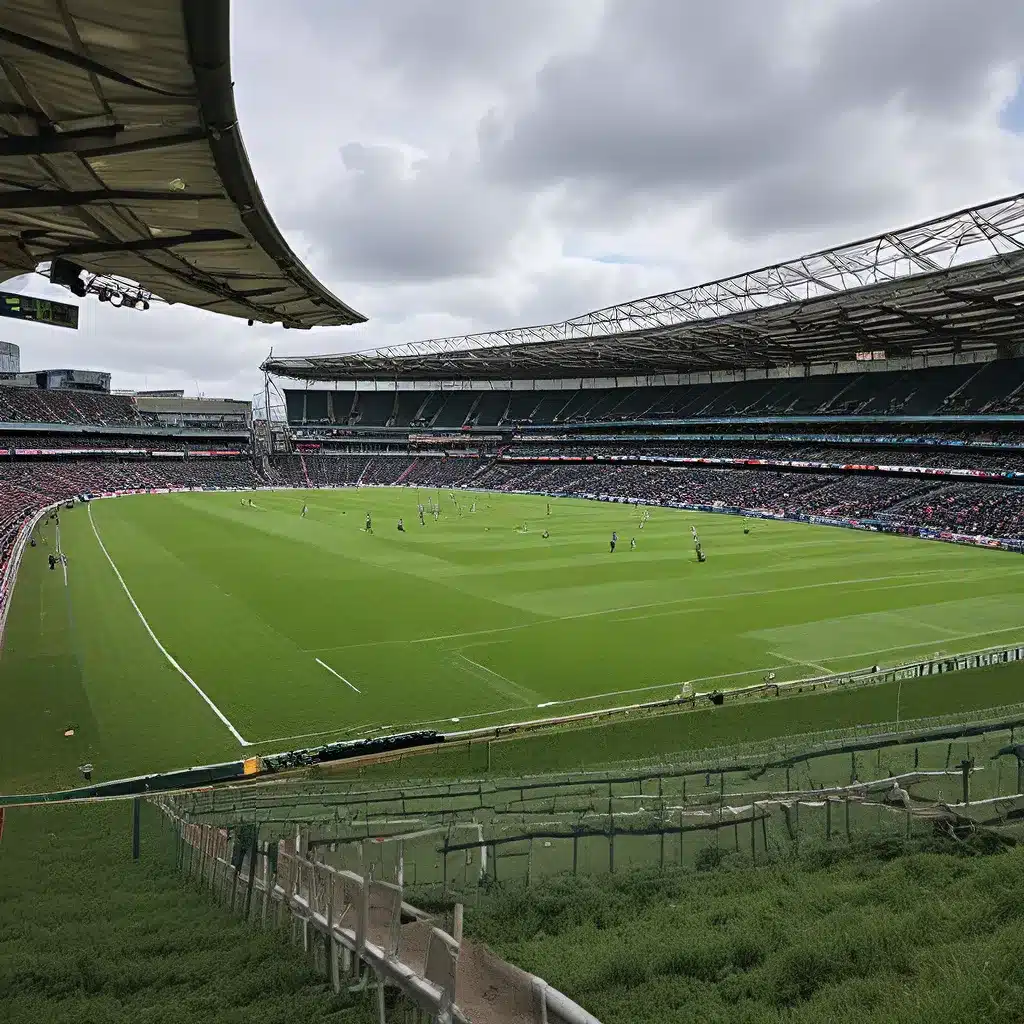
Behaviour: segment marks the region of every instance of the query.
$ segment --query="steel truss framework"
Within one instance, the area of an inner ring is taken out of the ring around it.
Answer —
[[[293,254],[270,217],[251,170],[241,138],[233,98],[229,53],[229,0],[2,0],[0,7],[0,279],[32,271],[40,264],[60,256],[103,278],[128,278],[160,298],[243,318],[300,328],[357,323],[366,320],[323,287]]]
[[[328,356],[269,359],[263,369],[295,380],[492,380],[633,376],[721,369],[759,368],[850,359],[860,352],[884,350],[889,357],[1001,348],[1024,337],[1024,199],[1023,193],[909,227],[726,279],[594,311],[562,323],[426,341],[363,353]]]

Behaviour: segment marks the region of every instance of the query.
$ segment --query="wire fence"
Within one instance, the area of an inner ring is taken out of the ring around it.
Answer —
[[[904,840],[942,831],[1013,826],[1015,800],[1024,790],[1024,755],[1014,708],[1011,722],[961,721],[953,730],[943,719],[930,720],[931,731],[869,736],[850,731],[825,737],[816,748],[795,749],[797,744],[757,745],[702,752],[687,763],[655,766],[628,771],[567,774],[523,779],[476,779],[382,787],[357,778],[309,776],[227,787],[167,798],[185,821],[238,827],[258,825],[269,834],[293,837],[298,828],[324,862],[340,870],[365,872],[419,892],[474,901],[494,883],[529,884],[560,873],[582,874],[676,867],[705,869],[729,857],[759,863],[795,856],[812,846],[870,840]]]

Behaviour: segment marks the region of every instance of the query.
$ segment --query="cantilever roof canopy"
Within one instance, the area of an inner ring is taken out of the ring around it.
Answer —
[[[282,377],[306,380],[494,380],[634,376],[827,362],[854,358],[858,353],[883,351],[889,356],[989,350],[1024,341],[1024,193],[916,225],[727,279],[602,309],[561,323],[415,343],[366,353],[269,359],[263,368]]]
[[[229,59],[229,0],[0,0],[0,279],[33,271],[39,264],[60,257],[102,277],[127,278],[162,299],[238,317],[299,328],[353,324],[367,319],[331,294],[300,262],[275,226],[254,179],[237,124]]]

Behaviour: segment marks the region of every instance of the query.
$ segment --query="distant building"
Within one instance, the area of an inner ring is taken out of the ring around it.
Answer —
[[[20,370],[20,350],[18,346],[12,343],[4,342],[0,342],[0,374],[17,374]]]
[[[20,371],[20,369],[4,373],[3,378],[5,384],[23,387],[37,388],[43,390],[74,390],[105,394],[110,394],[111,374],[97,371],[65,368],[66,369],[46,369],[35,371]],[[0,349],[0,361],[4,354]]]

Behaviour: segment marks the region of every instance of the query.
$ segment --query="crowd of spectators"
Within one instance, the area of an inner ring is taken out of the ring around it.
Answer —
[[[129,489],[218,486],[231,487],[251,487],[259,482],[251,462],[245,458],[223,459],[212,457],[185,459],[120,459],[102,458],[88,459],[66,458],[42,461],[0,461],[0,491],[6,494],[10,487],[38,495],[44,503],[82,494]]]
[[[142,423],[135,405],[130,396],[102,394],[68,389],[54,389],[50,390],[25,387],[0,386],[0,422],[52,423],[97,426],[130,426]]]
[[[896,516],[899,520],[924,527],[966,534],[1002,537],[1021,537],[1024,533],[1024,488],[998,487],[967,483],[920,494],[902,502]]]
[[[865,447],[834,444],[811,444],[737,440],[716,442],[688,441],[656,441],[572,444],[519,443],[509,449],[509,454],[522,456],[629,457],[647,456],[817,462],[835,465],[879,465],[969,469],[991,472],[1024,472],[1024,452],[974,448],[970,449],[935,446],[910,447],[906,446]]]
[[[58,433],[11,433],[0,434],[0,450],[16,449],[39,450],[76,449],[107,449],[153,451],[247,451],[249,447],[248,439],[232,439],[227,441],[222,438],[183,439],[174,437],[120,433],[116,435],[78,432]]]
[[[392,485],[404,483],[425,487],[452,488],[467,485],[490,460],[473,457],[412,456],[404,454],[383,455],[299,455],[277,456],[270,462],[269,483],[285,486],[314,486]]]
[[[776,471],[668,467],[645,464],[608,465],[495,462],[476,478],[473,485],[489,489],[551,492],[585,496],[601,495],[628,498],[650,503],[716,504],[764,511],[779,515],[802,514],[834,518],[869,519],[900,526],[923,526],[941,530],[1007,538],[1024,538],[1024,487],[966,482],[939,482],[932,478],[910,479],[871,474],[832,474]]]
[[[836,518],[874,519],[888,523],[1004,537],[1024,537],[1024,487],[871,474],[845,474],[695,467],[675,467],[633,463],[612,464],[516,462],[476,458],[389,456],[284,456],[271,460],[271,483],[287,486],[386,485],[400,483],[428,488],[477,487],[485,489],[625,497],[653,503],[717,504],[763,510],[776,514],[805,514]]]
[[[89,459],[65,458],[41,461],[0,460],[0,566],[5,566],[20,527],[39,507],[83,494],[171,487],[251,487],[263,482],[257,476],[252,462],[242,458],[230,459],[210,458],[167,460],[101,458]]]

